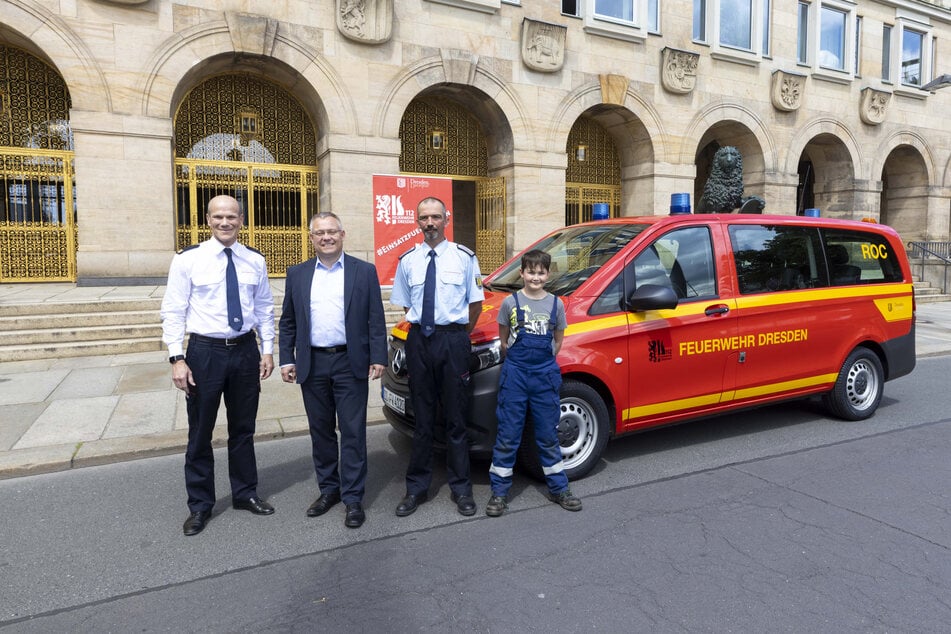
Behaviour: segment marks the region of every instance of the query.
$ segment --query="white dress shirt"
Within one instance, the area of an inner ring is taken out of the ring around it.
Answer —
[[[171,356],[182,354],[185,332],[217,338],[235,338],[255,328],[259,331],[263,354],[273,354],[275,328],[273,302],[264,255],[237,242],[231,246],[238,280],[243,318],[242,331],[235,331],[229,325],[225,282],[227,259],[223,244],[212,238],[196,246],[185,249],[173,258],[161,309],[163,325],[163,339]]]
[[[317,347],[329,347],[346,344],[345,314],[344,305],[344,262],[342,252],[339,259],[328,268],[318,258],[311,286],[310,303],[311,325],[311,345]]]

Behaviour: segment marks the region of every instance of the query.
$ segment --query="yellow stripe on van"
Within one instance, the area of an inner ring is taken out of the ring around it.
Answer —
[[[911,299],[913,295],[913,288],[911,284],[901,283],[893,284],[875,284],[831,287],[827,288],[806,290],[769,292],[755,295],[741,296],[736,299],[739,308],[748,308],[765,307],[798,303],[849,298],[876,297],[884,301],[900,302],[907,299],[908,305],[908,311],[905,319],[911,319]],[[892,297],[881,297],[887,295]],[[903,318],[892,318],[896,320]]]
[[[911,319],[913,311],[913,305],[912,296],[906,297],[896,297],[875,299],[874,303],[886,321],[891,322]]]
[[[693,408],[706,406],[738,400],[764,396],[805,388],[834,383],[838,376],[837,372],[805,378],[748,388],[740,390],[711,394],[635,407],[624,409],[622,416],[623,421],[641,417],[672,413]]]

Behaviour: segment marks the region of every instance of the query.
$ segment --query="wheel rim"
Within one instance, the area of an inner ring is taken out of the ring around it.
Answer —
[[[561,413],[557,430],[558,438],[565,467],[569,469],[584,462],[588,458],[596,444],[597,428],[595,422],[595,416],[590,406],[586,401],[572,398],[562,400],[560,409]]]
[[[874,367],[866,360],[858,360],[849,370],[846,385],[846,396],[852,407],[859,411],[864,411],[873,405],[879,391],[879,377]]]

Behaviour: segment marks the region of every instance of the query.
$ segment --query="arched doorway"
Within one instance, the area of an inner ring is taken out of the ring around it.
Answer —
[[[567,158],[565,205],[565,226],[592,220],[593,205],[597,203],[608,203],[610,217],[620,216],[621,189],[620,159],[615,143],[602,125],[589,116],[583,115],[574,124],[568,136],[566,148]]]
[[[175,117],[176,243],[179,249],[206,239],[211,235],[204,218],[207,202],[216,195],[227,194],[237,198],[245,211],[245,226],[241,235],[242,242],[259,250],[266,256],[270,275],[283,277],[287,267],[299,263],[308,253],[307,218],[318,210],[318,178],[315,129],[303,106],[279,85],[251,74],[234,73],[210,77],[193,88],[183,100]]]
[[[927,171],[923,158],[917,149],[909,145],[902,145],[892,150],[885,161],[882,173],[882,189],[880,201],[880,222],[888,225],[898,231],[906,242],[928,240],[927,230],[928,224],[928,178]]]
[[[765,185],[764,180],[765,166],[762,148],[755,134],[744,123],[728,120],[715,123],[702,135],[695,157],[696,174],[692,205],[695,210],[700,211],[703,193],[712,170],[714,156],[720,148],[730,146],[735,147],[739,153],[742,160],[742,197],[756,196],[765,197]],[[784,208],[776,201],[766,200],[765,213],[790,213],[790,209]]]
[[[76,281],[76,215],[72,133],[69,122],[70,96],[64,81],[56,70],[38,58],[20,49],[0,45],[0,187],[0,282]]]
[[[505,183],[502,177],[489,178],[487,139],[479,120],[464,106],[456,100],[435,93],[418,96],[407,107],[400,124],[401,153],[400,158],[400,172],[406,174],[437,175],[451,178],[453,182],[453,240],[476,251],[483,274],[493,271],[505,262],[506,220],[505,197]]]
[[[796,213],[801,216],[805,208],[818,208],[822,216],[852,218],[855,207],[855,188],[854,167],[848,149],[841,139],[832,134],[824,133],[816,136],[808,142],[799,158],[798,167],[799,186],[797,190]]]

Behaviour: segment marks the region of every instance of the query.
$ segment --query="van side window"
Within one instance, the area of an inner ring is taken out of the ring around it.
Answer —
[[[688,227],[669,232],[646,247],[626,266],[624,271],[613,281],[593,304],[589,314],[601,314],[623,310],[622,298],[645,284],[666,285],[674,290],[681,302],[717,297],[716,276],[710,232],[707,227]]]
[[[835,229],[821,229],[831,282],[832,286],[895,282],[903,281],[898,257],[885,237],[876,233]]]
[[[809,227],[737,224],[729,226],[729,230],[737,272],[740,294],[749,294],[823,287],[828,286],[826,263],[820,244],[818,230]]]

